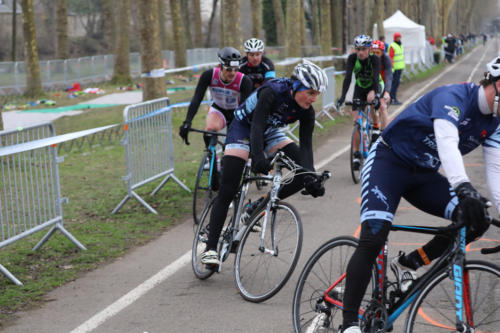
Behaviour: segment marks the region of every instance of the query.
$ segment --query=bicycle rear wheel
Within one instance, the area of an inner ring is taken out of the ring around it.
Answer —
[[[271,209],[266,228],[259,232],[252,231],[253,226],[259,223],[263,228],[263,221],[265,214],[263,210],[254,214],[248,227],[243,236],[237,251],[234,270],[236,286],[244,300],[258,303],[267,300],[276,294],[284,285],[292,274],[300,255],[302,243],[302,224],[299,214],[293,206],[285,202],[279,202]],[[262,249],[260,245],[262,232],[266,232]]]
[[[216,163],[212,163],[211,158],[212,154],[208,151],[203,157],[200,164],[198,171],[193,194],[193,215],[194,223],[198,224],[201,216],[204,210],[213,198],[215,191],[217,188],[218,177],[216,167]],[[211,167],[213,169],[212,174],[212,179],[213,180],[209,181],[210,171]]]
[[[208,227],[210,219],[210,214],[215,202],[215,198],[209,202],[208,207],[204,211],[201,217],[196,230],[194,237],[192,249],[192,265],[193,271],[196,277],[200,279],[205,279],[209,277],[214,273],[214,269],[207,268],[205,264],[201,263],[201,254],[206,250],[206,244],[208,240],[208,235],[209,231]]]
[[[462,315],[464,324],[468,325],[468,328],[474,328],[474,332],[500,332],[500,267],[494,265],[487,262],[474,260],[465,262],[463,274],[463,282],[469,281],[468,288],[465,287],[466,283],[461,284],[463,296],[461,300],[463,307]],[[445,270],[434,277],[420,292],[410,309],[407,318],[405,332],[409,333],[434,332],[456,332],[456,313],[455,282],[449,278],[449,271]]]
[[[342,275],[346,272],[349,261],[358,244],[358,239],[348,236],[341,236],[328,241],[318,248],[307,262],[299,278],[294,294],[292,314],[295,332],[338,332],[338,329],[342,322],[342,309],[324,300],[324,294],[336,280],[341,280],[328,295],[336,300],[342,302],[345,289],[345,278],[341,279]],[[364,308],[371,299],[371,296],[376,285],[376,272],[374,267],[371,281],[368,287],[360,307]]]
[[[361,132],[359,124],[356,123],[354,126],[351,137],[350,158],[350,166],[352,178],[355,184],[359,183],[361,176],[361,171],[364,160],[361,147]],[[356,166],[354,162],[355,156],[354,152],[361,152],[358,157],[360,161],[359,166]],[[359,137],[359,144],[355,146],[354,139],[357,134]]]

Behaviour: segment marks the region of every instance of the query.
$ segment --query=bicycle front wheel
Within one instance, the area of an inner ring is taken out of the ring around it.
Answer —
[[[200,223],[198,223],[197,229],[195,233],[192,248],[192,265],[193,271],[196,277],[200,279],[205,279],[209,277],[214,273],[213,269],[206,267],[206,265],[201,262],[201,254],[206,250],[206,246],[208,239],[210,215],[215,202],[215,198],[209,202],[200,219]]]
[[[358,244],[358,239],[348,236],[341,236],[328,241],[318,248],[307,262],[299,278],[294,294],[292,314],[295,332],[338,332],[338,328],[342,323],[342,310],[339,306],[326,302],[324,294],[335,282],[339,282],[328,294],[342,305],[346,279],[342,276],[346,272],[348,263]],[[376,285],[376,272],[374,267],[372,277],[360,307],[365,308],[369,301]]]
[[[462,286],[461,290],[463,297],[456,298],[455,293],[456,289],[455,282],[449,278],[449,271],[446,270],[436,275],[421,291],[412,305],[407,316],[405,333],[438,332],[456,332],[456,308],[457,300],[463,304],[461,313],[463,322],[469,330],[466,332],[500,332],[500,268],[485,261],[466,261],[464,266]]]
[[[361,146],[361,130],[359,125],[355,123],[352,133],[351,137],[350,158],[350,163],[351,175],[353,180],[355,184],[359,183],[361,176],[361,171],[363,163],[364,158],[363,157]],[[357,135],[359,143],[356,145],[354,140]],[[356,157],[355,156],[355,152],[360,152],[360,154]],[[359,162],[354,161],[357,158]]]
[[[212,156],[210,152],[207,152],[203,157],[199,166],[193,194],[193,215],[194,223],[198,224],[201,216],[203,212],[213,198],[217,184],[212,184],[218,180],[216,176],[217,171],[215,165],[212,166],[213,170],[212,180],[209,179],[210,173],[210,169],[212,164],[211,157]]]
[[[234,269],[236,286],[243,298],[248,301],[255,302],[262,302],[274,296],[284,285],[292,274],[300,255],[302,243],[302,224],[299,214],[293,206],[285,202],[278,202],[271,209],[266,228],[259,232],[252,230],[255,225],[263,226],[265,210],[254,216],[243,236],[236,255]],[[265,237],[261,246],[261,236],[264,231]]]

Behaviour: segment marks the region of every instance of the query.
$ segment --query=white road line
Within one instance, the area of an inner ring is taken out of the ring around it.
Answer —
[[[487,44],[485,52],[483,54],[480,59],[477,63],[467,80],[467,82],[470,82],[471,79],[475,73],[479,65],[480,65],[484,58],[486,54],[487,49],[488,49],[490,44]]]
[[[92,317],[78,327],[71,331],[70,333],[85,333],[90,332],[105,322],[106,320],[115,315],[134,302],[156,286],[164,281],[175,273],[184,266],[190,262],[191,258],[191,251],[188,251],[175,261],[167,266],[150,278],[139,285],[103,310]]]
[[[164,281],[190,262],[191,258],[191,249],[175,261],[167,266],[150,278],[139,285],[103,310],[98,313],[70,332],[71,333],[86,333],[90,332],[121,311],[141,297],[156,286]],[[414,94],[394,112],[390,115],[393,116],[399,113],[426,89],[445,74],[456,67],[460,63],[458,62],[448,68]],[[350,149],[349,144],[336,152],[329,157],[316,164],[315,168],[320,169]],[[472,53],[471,51],[462,61],[469,57]]]

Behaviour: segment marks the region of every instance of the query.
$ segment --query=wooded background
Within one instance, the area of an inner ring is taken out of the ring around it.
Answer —
[[[175,50],[176,67],[186,66],[186,48],[233,46],[240,49],[244,40],[251,37],[262,38],[268,46],[284,46],[286,55],[292,57],[301,56],[301,46],[320,45],[322,56],[343,52],[355,36],[362,33],[371,34],[375,22],[382,28],[382,21],[399,9],[412,20],[426,26],[426,33],[439,42],[446,33],[466,34],[493,33],[500,28],[498,0],[275,0],[102,0],[19,0],[20,12],[14,0],[0,0],[0,4],[11,7],[11,14],[0,13],[0,60],[7,61],[23,59],[30,74],[28,96],[41,93],[40,75],[37,67],[39,56],[45,59],[65,59],[71,57],[101,54],[115,54],[114,82],[130,82],[129,51],[141,52],[142,72],[148,72],[162,67],[159,51],[168,49]],[[148,78],[147,96],[152,98],[165,95],[161,79]]]

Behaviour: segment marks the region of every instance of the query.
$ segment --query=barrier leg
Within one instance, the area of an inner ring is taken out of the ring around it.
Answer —
[[[2,265],[0,263],[0,272],[1,272],[10,280],[15,284],[19,286],[20,286],[24,285],[11,273]]]
[[[169,177],[170,177],[180,186],[185,190],[190,193],[191,191],[186,185],[179,180],[176,176],[172,174],[173,175],[169,175]]]
[[[58,230],[80,249],[83,250],[87,250],[85,246],[84,246],[70,233],[63,227],[61,223],[57,223],[46,233],[33,249],[33,251],[36,251],[41,248],[45,242],[49,239],[56,230]]]
[[[118,210],[120,210],[123,205],[129,200],[131,196],[130,195],[126,195],[122,201],[113,209],[112,214],[114,214],[118,212]]]
[[[150,211],[155,214],[158,215],[158,212],[142,199],[138,194],[133,191],[132,190],[131,195],[135,198],[144,206]]]

